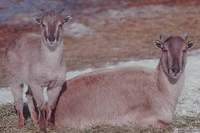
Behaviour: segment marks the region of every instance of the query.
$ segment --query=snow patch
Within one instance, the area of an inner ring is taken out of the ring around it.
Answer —
[[[76,70],[78,71],[71,71],[66,73],[66,79],[68,80],[73,78],[82,74],[88,73],[94,71],[93,69],[89,68],[81,71]]]
[[[5,23],[9,25],[15,25],[30,24],[35,24],[36,23],[34,19],[35,14],[31,13],[33,14],[29,13],[20,13],[22,14],[17,14],[12,17],[12,18],[7,20]]]
[[[79,23],[73,23],[69,25],[66,24],[66,26],[64,26],[64,34],[70,36],[74,37],[79,38],[85,35],[92,34],[93,32],[93,30],[83,24]]]
[[[13,103],[14,99],[12,94],[10,90],[7,88],[1,88],[0,91],[0,104],[2,104]]]
[[[111,9],[107,11],[102,14],[104,16],[108,16],[106,17],[111,18],[115,20],[116,20],[128,17],[135,18],[152,18],[150,19],[154,18],[158,17],[158,16],[170,13],[174,12],[173,13],[179,12],[177,11],[179,10],[175,7],[166,6],[162,5],[149,5],[147,6],[143,6],[142,8],[140,7],[134,7],[126,9],[117,10],[113,9]]]
[[[195,116],[199,114],[200,112],[200,73],[199,69],[200,67],[200,63],[199,58],[200,60],[200,55],[198,51],[196,55],[193,51],[188,58],[188,62],[186,68],[186,79],[185,88],[184,88],[181,96],[179,99],[178,106],[177,104],[176,114],[181,116],[184,115],[191,116]],[[156,67],[158,63],[158,59],[147,59],[145,60],[132,61],[122,62],[117,63],[119,64],[113,65],[106,65],[105,68],[114,68],[118,67],[135,66],[143,66],[149,68],[154,68]],[[13,98],[11,92],[10,93],[9,89],[3,88],[5,89],[0,89],[0,104],[14,103],[13,102]],[[66,76],[67,78],[65,79],[71,79],[77,76],[94,71],[97,69],[93,69],[89,68],[81,71],[73,71],[67,72]]]

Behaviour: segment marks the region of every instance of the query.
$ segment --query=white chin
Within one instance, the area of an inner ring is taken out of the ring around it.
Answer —
[[[176,73],[171,73],[169,74],[172,79],[178,79],[180,77],[181,73],[175,74]]]
[[[47,46],[50,51],[54,51],[57,47],[56,45],[49,45]]]
[[[53,46],[57,45],[57,41],[51,42],[47,41],[47,43],[49,46]]]

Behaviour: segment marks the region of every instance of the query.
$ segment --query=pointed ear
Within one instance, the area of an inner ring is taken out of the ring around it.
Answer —
[[[185,43],[186,42],[188,43],[186,44],[188,49],[192,48],[193,46],[193,42],[189,40],[190,36],[189,37],[188,33],[185,33],[181,35],[182,39],[184,39]]]
[[[73,18],[70,16],[68,16],[64,18],[64,23],[68,22]]]
[[[184,33],[180,35],[181,38],[186,41],[188,40],[188,33]]]
[[[159,37],[160,42],[164,42],[163,43],[170,37],[170,35],[166,33],[162,33],[161,35],[160,33],[160,39]]]
[[[41,18],[37,17],[38,18],[34,18],[35,22],[39,24],[41,24],[41,20],[42,22]]]
[[[160,41],[158,40],[153,43],[157,46],[155,47],[157,47],[161,49],[163,48],[163,43]]]
[[[188,48],[192,48],[193,44],[193,42],[189,41],[187,44],[187,48],[190,49]]]

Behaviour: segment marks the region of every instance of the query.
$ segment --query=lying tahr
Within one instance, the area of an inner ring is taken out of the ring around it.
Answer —
[[[167,37],[161,37],[160,40],[156,41],[156,46],[161,49],[161,55],[159,63],[156,69],[152,69],[133,67],[106,69],[102,69],[86,74],[79,76],[67,81],[67,87],[62,89],[66,89],[61,95],[57,107],[55,115],[55,122],[57,127],[66,127],[85,128],[96,125],[107,124],[117,125],[130,124],[140,127],[146,127],[151,126],[159,128],[163,128],[167,126],[171,123],[177,103],[179,97],[184,86],[184,80],[185,76],[184,72],[186,63],[186,56],[188,49],[192,47],[193,44],[182,37],[178,36],[171,36]]]

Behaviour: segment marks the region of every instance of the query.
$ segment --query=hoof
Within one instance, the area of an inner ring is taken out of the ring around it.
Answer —
[[[45,132],[46,132],[46,122],[44,121],[40,121],[39,123],[39,127],[40,131]]]
[[[23,120],[19,120],[18,124],[18,128],[20,128],[20,129],[24,127],[24,121]]]
[[[44,110],[40,110],[39,120],[38,120],[40,131],[45,132],[46,132],[46,122],[45,115],[46,115]]]
[[[37,112],[32,112],[31,114],[31,118],[34,125],[37,126],[38,124],[38,117],[36,113]]]
[[[48,122],[48,128],[53,129],[55,128],[55,124],[53,122],[49,121]]]
[[[155,128],[157,128],[164,129],[169,127],[169,123],[159,120],[155,126]]]
[[[21,116],[19,112],[18,119],[18,128],[23,128],[24,126],[24,118],[22,114]]]
[[[41,129],[40,127],[40,131],[44,133],[47,133],[47,129],[45,128]]]

